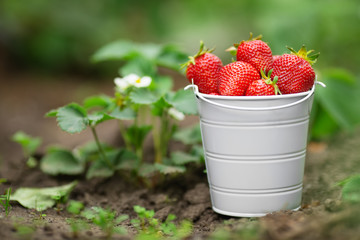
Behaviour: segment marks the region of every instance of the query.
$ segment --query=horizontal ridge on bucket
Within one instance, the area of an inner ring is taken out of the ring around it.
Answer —
[[[304,170],[309,120],[315,87],[307,92],[293,94],[270,96],[223,96],[203,94],[199,92],[196,85],[190,85],[186,88],[193,87],[197,101],[200,118],[200,124],[212,205],[215,212],[231,216],[248,217],[264,216],[268,213],[280,210],[293,210],[300,208],[302,193],[302,185]]]

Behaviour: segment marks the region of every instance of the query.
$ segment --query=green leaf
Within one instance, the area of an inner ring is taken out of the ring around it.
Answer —
[[[172,78],[168,76],[157,76],[152,78],[154,79],[153,80],[149,87],[149,89],[150,89],[155,92],[158,96],[162,96],[167,93],[170,92],[173,87],[174,83]]]
[[[135,43],[130,41],[122,40],[112,42],[104,46],[94,53],[91,59],[93,62],[97,62],[117,60],[125,61],[132,60],[136,58],[141,57],[153,61],[157,65],[169,68],[174,70],[179,71],[180,65],[188,60],[188,54],[180,51],[178,47],[172,44],[165,45],[161,45],[152,43]]]
[[[193,145],[190,151],[190,154],[194,156],[197,156],[199,158],[199,162],[202,163],[206,162],[205,161],[205,157],[204,150],[202,145],[194,144],[196,145]]]
[[[21,131],[17,131],[12,137],[12,141],[19,143],[22,146],[25,157],[29,157],[35,153],[41,144],[42,143],[42,139],[38,137],[32,137],[29,135]]]
[[[88,208],[81,212],[81,216],[89,220],[92,220],[96,218],[100,211],[102,211],[102,208],[98,207],[90,207],[92,208]]]
[[[137,57],[129,61],[123,66],[119,69],[119,74],[122,76],[126,76],[130,74],[135,74],[139,76],[149,76],[153,77],[155,74],[157,70],[154,61],[147,59],[143,57]]]
[[[95,107],[101,107],[102,109],[106,109],[113,104],[113,99],[108,96],[104,95],[100,95],[98,96],[92,96],[85,99],[83,103],[84,107],[87,109]]]
[[[359,203],[360,201],[360,175],[356,175],[350,178],[344,183],[342,191],[342,196],[343,200],[352,203]]]
[[[68,175],[76,175],[81,174],[84,172],[85,168],[84,164],[75,157],[70,151],[63,149],[53,149],[41,159],[40,165],[40,169],[45,173],[51,175],[57,175],[61,174]]]
[[[125,60],[130,59],[133,57],[137,56],[138,54],[135,48],[135,44],[129,41],[117,41],[106,45],[102,47],[97,51],[95,53],[90,59],[94,62],[98,62],[112,60]]]
[[[358,80],[353,76],[345,70],[341,69],[333,69],[326,71],[321,75],[319,80],[326,84],[326,88],[317,87],[316,92],[318,99],[320,107],[324,108],[327,113],[338,123],[341,128],[348,131],[352,131],[355,125],[360,124],[360,110],[358,107],[360,104],[360,84]]]
[[[182,222],[181,220],[180,226],[178,226],[176,233],[176,237],[179,239],[185,239],[189,237],[192,234],[193,230],[193,224],[192,222],[187,220],[183,220]]]
[[[191,162],[197,162],[199,161],[199,157],[194,155],[188,154],[184,152],[178,151],[176,151],[171,153],[171,160],[173,164],[178,165],[184,165]]]
[[[153,92],[151,91],[147,88],[135,88],[130,94],[130,98],[133,103],[140,104],[147,104],[145,105],[151,104],[157,102],[160,97]]]
[[[112,169],[104,162],[99,159],[91,164],[87,172],[86,177],[88,179],[94,178],[96,177],[105,178],[113,176],[115,172],[114,169]]]
[[[136,118],[136,112],[131,108],[127,108],[121,109],[118,107],[117,107],[108,115],[111,117],[120,120],[132,120]]]
[[[165,46],[157,59],[157,64],[174,70],[179,71],[180,67],[180,63],[181,64],[185,62],[188,61],[188,54],[185,53],[179,50],[177,46],[170,44]]]
[[[144,57],[148,59],[155,60],[157,59],[162,52],[164,46],[160,44],[150,43],[137,43],[136,46],[137,51]]]
[[[180,173],[184,173],[186,170],[187,169],[183,166],[176,166],[166,165],[157,163],[154,165],[157,170],[161,173],[166,175],[167,174]]]
[[[34,168],[36,167],[38,163],[36,159],[37,158],[31,157],[29,157],[26,163],[26,165],[30,168]]]
[[[68,205],[67,208],[66,208],[69,213],[76,214],[76,215],[80,214],[81,210],[84,209],[84,205],[83,203],[79,201],[71,200]]]
[[[164,98],[165,97],[161,97],[159,100],[151,105],[151,113],[155,116],[162,116],[164,111],[168,110],[171,106]]]
[[[151,131],[152,127],[151,125],[145,125],[139,126],[133,125],[129,127],[128,127],[125,134],[127,135],[125,136],[131,143],[133,145],[137,147],[142,147],[144,141],[149,132]]]
[[[128,215],[121,215],[115,219],[115,223],[118,224],[130,218],[129,217]]]
[[[87,118],[87,114],[85,109],[81,106],[75,103],[72,103],[68,105],[58,109],[57,117],[57,121],[61,129],[67,132],[72,133],[77,133],[82,131],[86,129],[89,124],[89,119]]]
[[[136,154],[133,152],[126,149],[122,149],[117,156],[117,161],[115,162],[114,163],[115,168],[119,170],[122,169],[130,170],[137,169],[138,169],[139,165],[139,160]]]
[[[150,43],[143,43],[139,44],[124,40],[119,40],[121,41],[116,41],[106,45],[98,50],[91,58],[93,62],[97,62],[113,60],[130,60],[140,56],[144,57],[148,59],[155,59],[159,56],[162,51],[163,46],[161,45]]]
[[[99,158],[99,150],[97,145],[95,141],[90,141],[92,142],[86,143],[86,144],[76,148],[73,151],[74,156],[81,162],[85,164],[86,162],[98,160]],[[102,148],[105,152],[109,152],[109,151],[113,150],[113,148],[104,143],[100,143],[100,144]]]
[[[142,177],[147,177],[151,176],[155,173],[157,169],[156,169],[154,164],[143,163],[143,165],[142,163],[138,170],[138,175]]]
[[[17,189],[15,193],[11,197],[10,201],[17,201],[23,206],[27,208],[34,209],[38,211],[42,211],[52,207],[56,204],[56,198],[60,197],[64,199],[67,199],[70,193],[78,183],[75,181],[71,183],[66,185],[56,187],[42,188],[21,188]]]
[[[95,112],[97,113],[89,114],[88,113],[87,117],[89,121],[89,125],[94,126],[98,125],[98,124],[108,120],[114,119],[112,117],[107,114],[100,112]]]
[[[45,117],[56,117],[57,113],[58,113],[58,109],[54,109],[49,111],[45,114]]]
[[[198,124],[196,124],[193,126],[181,129],[176,132],[173,137],[174,139],[179,141],[185,144],[189,144],[187,145],[200,143],[202,142],[202,138],[201,134],[200,125]]]
[[[178,90],[178,91],[174,93],[170,93],[165,96],[165,99],[178,110],[186,114],[190,115],[194,115],[198,113],[197,108],[197,103],[193,92],[189,91],[182,90]]]
[[[126,228],[122,226],[114,226],[113,228],[113,232],[117,234],[124,235],[126,235],[128,233]]]
[[[332,136],[335,133],[340,129],[339,125],[329,113],[325,111],[325,109],[321,107],[316,111],[314,111],[315,116],[315,120],[312,125],[311,128],[311,137],[314,139],[321,139]],[[315,106],[313,106],[313,110],[314,110]],[[315,101],[314,104],[315,105]]]

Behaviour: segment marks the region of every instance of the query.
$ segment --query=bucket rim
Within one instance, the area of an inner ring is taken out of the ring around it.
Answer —
[[[204,94],[199,93],[198,86],[193,84],[186,87],[185,86],[185,90],[192,87],[197,98],[198,98],[206,102],[216,106],[235,110],[254,111],[260,111],[277,110],[294,106],[302,103],[309,99],[314,94],[315,88],[315,84],[311,89],[311,90],[306,92],[295,94],[287,94],[291,97],[284,96],[286,97],[281,98],[282,95],[278,96],[263,96],[259,99],[260,96],[253,97],[247,96],[225,96],[226,98],[222,100],[237,101],[235,100],[242,101],[251,101],[253,102],[266,100],[264,99],[269,99],[269,97],[274,97],[270,99],[276,100],[283,99],[297,99],[293,97],[298,97],[300,99],[290,103],[278,106],[264,107],[255,108],[253,107],[242,107],[229,105],[220,103],[215,100],[219,100],[223,99],[218,97],[220,96],[205,94],[212,97],[214,96],[218,98],[208,98],[204,96]]]
[[[196,93],[196,94],[209,99],[220,100],[243,100],[247,101],[260,100],[266,100],[270,99],[274,100],[279,99],[283,99],[296,98],[308,95],[313,90],[313,86],[309,91],[297,93],[289,94],[277,95],[257,96],[230,96],[218,95],[214,95],[197,92]]]

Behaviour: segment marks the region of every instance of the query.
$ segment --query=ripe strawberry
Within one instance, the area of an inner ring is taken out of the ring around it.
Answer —
[[[278,87],[276,83],[278,79],[276,76],[273,81],[272,79],[271,81],[271,74],[273,70],[269,70],[267,77],[264,72],[265,71],[261,71],[261,74],[262,78],[258,80],[253,81],[248,88],[245,95],[248,96],[257,96],[272,95],[276,95],[281,94]]]
[[[260,76],[257,70],[253,66],[248,63],[240,61],[236,61],[226,65],[220,70],[219,79],[219,93],[222,95],[236,96],[240,96],[244,95],[246,90],[252,81],[260,79]]]
[[[273,55],[273,61],[274,61],[280,57],[282,56],[280,55]]]
[[[272,52],[270,48],[266,43],[261,40],[262,36],[261,35],[255,38],[252,38],[252,33],[250,33],[250,39],[246,41],[241,41],[240,44],[236,44],[233,46],[237,47],[236,58],[237,56],[237,61],[243,61],[248,63],[255,67],[258,72],[264,69],[266,73],[272,68],[273,62]]]
[[[218,82],[220,69],[224,66],[221,61],[218,57],[211,53],[213,49],[209,50],[209,49],[204,48],[204,44],[201,40],[200,45],[200,49],[198,53],[194,56],[189,57],[190,60],[186,63],[181,66],[183,67],[187,67],[186,72],[186,76],[190,83],[194,82],[193,83],[198,86],[199,92],[207,94],[214,93],[212,92],[218,93]]]
[[[278,75],[278,80],[277,84],[282,94],[286,94],[304,92],[310,90],[314,84],[315,78],[315,73],[312,66],[316,61],[320,53],[309,56],[309,54],[313,52],[313,50],[307,51],[304,44],[298,52],[294,51],[292,48],[288,48],[291,52],[291,54],[285,54],[281,56],[274,61],[273,67],[272,78]]]

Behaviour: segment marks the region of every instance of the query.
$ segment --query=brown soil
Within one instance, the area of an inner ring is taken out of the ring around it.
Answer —
[[[138,205],[155,210],[157,219],[164,220],[169,213],[175,214],[178,222],[186,218],[193,222],[193,233],[189,239],[339,239],[360,239],[360,220],[358,206],[349,206],[341,202],[341,189],[334,184],[350,175],[360,172],[360,133],[359,129],[352,135],[340,135],[331,141],[309,144],[304,179],[303,204],[301,210],[294,212],[288,211],[273,213],[261,218],[233,218],[220,215],[212,212],[206,176],[202,167],[193,167],[186,174],[164,178],[163,183],[152,189],[145,188],[130,181],[121,174],[108,179],[97,179],[87,180],[83,177],[76,178],[79,182],[69,198],[80,201],[88,207],[95,206],[108,207],[120,214],[128,214],[131,219],[136,217],[132,206]],[[20,187],[44,187],[61,185],[76,179],[67,177],[49,177],[37,169],[29,169],[26,165],[19,146],[8,139],[16,130],[22,130],[31,135],[43,137],[44,142],[40,152],[44,152],[46,146],[57,144],[71,148],[88,141],[91,137],[89,132],[74,135],[70,135],[59,130],[54,119],[48,119],[43,117],[47,111],[72,101],[79,102],[87,95],[99,93],[112,94],[112,80],[98,82],[75,78],[32,78],[21,76],[5,76],[1,77],[0,98],[0,160],[0,178],[6,178],[7,182],[0,186],[0,193],[10,186],[14,190]],[[13,203],[9,217],[5,217],[3,210],[0,206],[0,239],[74,239],[66,219],[72,216],[64,210],[49,209],[43,212],[46,216]],[[120,144],[115,130],[116,125],[110,122],[99,126],[100,139],[109,143]],[[80,233],[79,239],[104,239],[103,233],[96,226]],[[128,236],[114,236],[113,239],[132,239],[136,232],[127,219],[123,224],[128,230]],[[24,224],[37,230],[27,235],[22,235],[18,228]],[[181,125],[189,125],[197,121],[197,117],[190,117]],[[182,87],[187,84],[179,77],[176,87]]]

